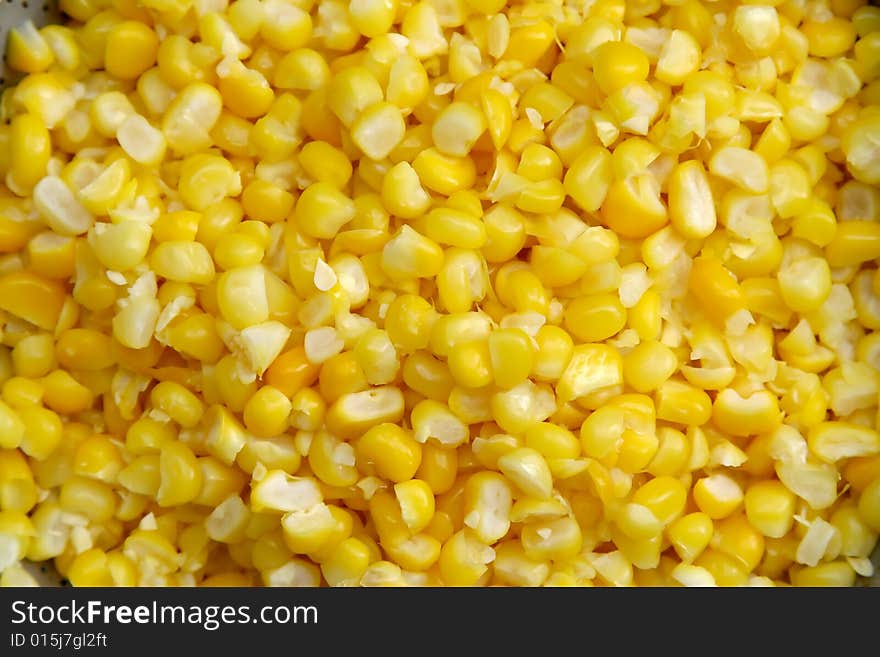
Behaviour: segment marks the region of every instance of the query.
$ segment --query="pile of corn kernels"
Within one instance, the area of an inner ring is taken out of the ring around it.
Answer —
[[[880,533],[880,9],[859,0],[526,0],[60,0],[68,22],[38,29],[28,22],[9,33],[6,63],[25,75],[0,103],[0,584],[34,584],[25,563],[50,561],[72,585],[289,586],[465,585],[688,586],[850,585],[873,572],[870,556]]]

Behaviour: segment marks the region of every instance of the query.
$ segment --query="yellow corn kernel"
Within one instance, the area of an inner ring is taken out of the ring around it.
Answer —
[[[416,474],[416,477],[427,482],[437,496],[451,489],[456,479],[458,464],[455,450],[446,448],[429,442],[423,445],[421,462]]]
[[[348,438],[362,433],[372,427],[385,422],[396,422],[402,417],[404,410],[403,396],[399,389],[386,386],[380,386],[365,391],[345,394],[334,402],[327,411],[326,424],[330,431],[343,438]]]
[[[734,275],[715,257],[703,255],[694,260],[689,279],[689,288],[708,315],[720,323],[724,322],[730,315],[745,308],[745,300],[741,289]]]
[[[535,337],[537,348],[532,373],[536,380],[549,381],[554,381],[559,379],[567,366],[574,349],[573,341],[570,335],[559,327],[545,325],[540,328]]]
[[[604,223],[621,236],[632,238],[646,237],[663,227],[668,221],[667,211],[659,197],[660,190],[656,179],[650,174],[639,174],[612,183],[605,198],[601,210]]]
[[[13,449],[19,447],[24,437],[26,427],[15,411],[2,401],[0,401],[0,439],[0,447],[7,449]]]
[[[22,377],[14,376],[5,381],[2,387],[2,397],[9,405],[16,408],[33,405],[39,406],[43,400],[44,388],[38,381]]]
[[[776,277],[779,282],[781,295],[787,306],[796,312],[804,313],[818,309],[826,300],[831,291],[832,280],[828,262],[824,259],[816,257],[811,257],[795,261],[786,267],[781,267]]]
[[[880,225],[873,221],[856,220],[839,223],[832,240],[825,248],[826,263],[831,267],[843,267],[855,265],[880,257]]]
[[[650,392],[660,387],[675,371],[678,367],[678,361],[673,351],[661,343],[654,341],[647,341],[641,343],[625,356],[623,360],[623,371],[624,381],[636,391],[646,393]]]
[[[291,399],[292,413],[290,421],[292,427],[306,431],[313,431],[318,429],[323,423],[326,407],[326,402],[317,391],[310,388],[303,388],[296,392]]]
[[[478,539],[472,530],[466,528],[456,533],[445,542],[441,550],[438,563],[440,574],[444,583],[449,586],[472,586],[477,585],[488,571],[488,566],[494,558],[495,554],[493,549]]]
[[[760,563],[764,554],[765,544],[763,536],[750,525],[744,514],[740,513],[725,519],[717,524],[712,541],[712,548],[726,555],[732,559],[747,572],[753,571]]]
[[[514,449],[520,445],[520,441],[515,437],[504,434],[496,434],[487,438],[479,436],[475,438],[472,444],[473,455],[477,462],[490,469],[497,469],[497,459],[502,455]]]
[[[415,440],[420,443],[425,444],[429,439],[444,447],[455,447],[466,441],[469,434],[466,426],[446,405],[432,400],[428,399],[419,402],[412,410],[410,418]]]
[[[571,301],[566,308],[564,318],[565,328],[578,340],[584,342],[600,342],[609,338],[622,330],[626,323],[626,310],[621,303],[617,295],[607,294],[601,294],[577,298]]]
[[[401,512],[401,506],[395,498],[388,492],[380,490],[373,494],[369,502],[369,510],[375,526],[376,532],[383,546],[388,547],[404,543],[412,536],[404,521]]]
[[[108,555],[100,549],[92,548],[76,555],[69,567],[67,577],[73,586],[81,587],[102,586],[113,586],[115,582],[112,571],[108,568]]]
[[[491,364],[492,375],[497,386],[504,388],[512,388],[526,379],[532,371],[535,361],[535,352],[528,335],[517,329],[499,329],[491,333],[488,340],[488,348]]]
[[[136,21],[124,21],[115,25],[106,35],[105,58],[106,69],[108,73],[121,79],[135,79],[155,64],[159,45],[159,39],[155,32],[146,24]]]
[[[54,346],[52,338],[47,334],[36,334],[22,337],[12,350],[12,361],[17,376],[36,378],[44,376],[54,367]]]
[[[562,287],[576,283],[589,269],[589,264],[579,257],[562,248],[550,246],[537,245],[531,248],[530,259],[530,265],[535,274],[546,287]]]
[[[38,491],[28,462],[23,454],[17,450],[12,449],[0,452],[0,473],[3,477],[3,482],[0,486],[0,515],[1,521],[4,513],[27,513],[36,505]]]
[[[222,543],[236,543],[244,537],[251,514],[248,508],[238,495],[230,495],[215,507],[205,520],[205,527],[207,535],[213,540]]]
[[[319,431],[312,439],[309,445],[309,465],[317,478],[326,484],[333,486],[352,486],[358,479],[358,470],[354,467],[356,459],[353,447],[325,431]]]
[[[394,346],[387,332],[379,329],[369,329],[359,338],[353,350],[355,357],[363,372],[368,383],[372,385],[381,385],[390,383],[396,379],[400,366],[400,362]]]
[[[536,275],[521,263],[513,262],[510,267],[502,268],[496,275],[495,287],[500,301],[518,312],[535,312],[543,315],[547,312],[550,300],[548,292]]]
[[[590,394],[620,385],[623,381],[622,364],[622,359],[618,351],[606,345],[596,344],[574,346],[570,359],[558,382],[556,390],[559,401],[566,402],[585,397]]]
[[[245,405],[243,416],[246,428],[257,436],[268,437],[282,434],[289,425],[289,417],[292,406],[291,401],[279,390],[270,386],[263,386]]]
[[[745,6],[736,8],[733,18],[733,30],[743,41],[746,47],[758,55],[769,54],[779,38],[781,32],[780,19],[775,7],[769,6]]]
[[[348,393],[366,390],[369,386],[365,376],[353,353],[349,351],[334,356],[327,360],[321,367],[319,375],[319,382],[321,395],[329,404]]]
[[[318,371],[307,359],[302,347],[295,347],[277,357],[265,373],[264,378],[267,383],[279,390],[290,398],[297,390],[309,386],[317,379]]]
[[[498,466],[502,473],[516,485],[526,495],[540,499],[548,498],[552,491],[552,476],[546,461],[539,451],[531,448],[523,447],[512,450],[498,458]]]
[[[118,474],[122,468],[123,464],[121,456],[117,447],[107,436],[95,435],[85,439],[77,445],[73,461],[73,473],[79,475],[93,478],[113,484]]]
[[[487,262],[504,262],[519,252],[526,240],[525,227],[525,221],[522,215],[514,208],[503,204],[498,204],[489,209],[485,214],[483,218],[486,228],[487,241],[482,250]]]
[[[186,85],[169,105],[162,119],[161,128],[172,150],[182,156],[197,152],[212,145],[210,133],[222,114],[223,100],[220,92],[208,84],[193,81],[193,84]],[[161,61],[161,48],[172,42],[173,36],[165,40],[160,48],[160,63]]]
[[[321,564],[321,572],[324,578],[330,586],[345,586],[359,583],[372,560],[369,548],[363,541],[353,537],[348,537],[338,544],[329,555]]]
[[[412,219],[426,212],[430,206],[431,199],[422,187],[419,176],[410,164],[406,162],[400,162],[390,169],[386,174],[382,182],[381,194],[383,203],[390,213],[405,219]]]
[[[814,197],[809,200],[803,211],[795,216],[792,221],[792,236],[808,241],[820,247],[825,247],[833,240],[837,226],[835,217],[831,207],[825,202]]]
[[[221,237],[216,244],[214,252],[214,261],[219,268],[226,270],[257,265],[264,259],[264,249],[259,240],[250,236],[232,233]]]
[[[366,67],[352,66],[341,71],[332,78],[328,87],[328,105],[333,112],[346,127],[351,127],[357,118],[363,111],[377,103],[383,100],[382,88]]]
[[[128,97],[119,91],[107,91],[98,95],[93,101],[89,110],[89,115],[96,131],[107,137],[115,137],[120,126],[128,117],[137,113]]]
[[[856,31],[852,24],[843,18],[834,17],[824,21],[805,21],[799,28],[806,37],[809,43],[809,52],[812,56],[829,58],[844,55],[852,46],[856,39]]]
[[[486,228],[480,219],[462,211],[450,208],[434,208],[426,214],[422,225],[425,236],[441,244],[467,249],[479,249],[485,245],[487,240],[487,233]]]
[[[160,485],[156,495],[157,503],[161,506],[179,506],[196,498],[202,486],[202,474],[197,460],[191,449],[183,443],[177,442],[170,442],[162,445],[159,459]]]
[[[515,586],[541,586],[547,579],[550,574],[550,565],[545,562],[527,557],[519,541],[509,540],[502,542],[495,546],[495,559],[493,563],[493,573],[504,583]]]
[[[299,48],[285,54],[278,62],[273,73],[272,83],[275,87],[281,89],[289,89],[309,91],[323,87],[330,79],[330,71],[327,63],[318,51],[307,48]]]
[[[659,535],[664,527],[649,508],[637,503],[627,503],[616,515],[614,521],[616,525],[627,537],[636,541],[651,539]]]
[[[669,214],[671,224],[683,237],[690,239],[701,239],[709,236],[716,229],[716,213],[712,193],[705,170],[699,161],[693,160],[677,164],[671,173],[668,184]]]
[[[452,156],[463,157],[467,155],[486,128],[486,121],[481,111],[468,103],[462,102],[453,102],[445,107],[437,116],[432,126],[432,137],[434,144],[441,153]]]
[[[856,425],[848,422],[829,421],[810,428],[808,435],[808,443],[811,451],[824,460],[830,462],[835,462],[841,459],[876,455],[880,449],[880,435],[873,429]]]
[[[401,54],[393,63],[389,71],[386,92],[386,100],[406,112],[410,112],[426,98],[430,91],[428,76],[422,63],[415,57],[409,54]]]
[[[782,421],[776,396],[770,392],[765,390],[756,392],[746,397],[741,396],[733,388],[727,388],[719,392],[713,405],[712,416],[713,421],[723,432],[737,436],[747,436],[771,431]]]
[[[161,483],[161,479],[158,454],[145,454],[134,459],[118,473],[118,482],[129,491],[139,494],[155,497]]]
[[[492,362],[488,344],[484,341],[457,343],[451,350],[447,358],[447,364],[453,380],[456,384],[469,388],[480,388],[493,382]]]
[[[46,170],[51,154],[51,146],[48,130],[44,122],[38,117],[32,114],[20,114],[13,118],[10,127],[8,150],[10,166],[8,170],[7,181],[13,188],[28,192],[46,174]]]
[[[290,51],[304,46],[309,40],[312,34],[312,21],[310,15],[300,7],[276,0],[263,4],[263,19],[260,29],[260,36],[272,47],[284,51]]]
[[[212,205],[221,201],[228,196],[236,196],[241,193],[241,184],[240,175],[228,160],[216,155],[197,154],[191,156],[184,160],[181,166],[178,187],[182,199],[191,208],[198,211],[203,211]]]
[[[774,118],[766,127],[757,141],[755,145],[754,149],[767,163],[771,165],[782,158],[788,151],[791,145],[791,137],[784,124],[779,118]]]
[[[110,486],[100,481],[76,476],[71,476],[60,485],[59,502],[62,509],[69,512],[82,514],[94,522],[106,522],[113,517],[117,503],[117,497]]]
[[[483,93],[481,100],[481,107],[490,138],[496,149],[501,149],[508,140],[512,129],[513,121],[513,116],[509,100],[500,92],[494,89],[486,89]]]
[[[551,560],[563,560],[571,558],[580,552],[583,545],[583,535],[575,519],[570,517],[534,521],[525,525],[520,538],[525,554],[532,559],[542,561]]]
[[[302,455],[298,449],[294,439],[286,434],[278,435],[268,438],[262,439],[247,435],[242,428],[238,439],[243,440],[243,446],[238,446],[239,451],[234,457],[236,464],[242,469],[249,472],[253,472],[258,462],[270,469],[280,469],[285,471],[294,472],[298,469],[302,461]],[[234,448],[229,448],[230,453]],[[301,451],[308,452],[305,448]]]
[[[638,48],[629,43],[617,41],[606,41],[595,48],[592,53],[594,75],[599,86],[603,93],[609,95],[631,83],[644,81],[648,75],[650,63],[646,55]]]
[[[408,432],[395,425],[384,423],[371,428],[358,439],[355,444],[358,467],[363,472],[375,471],[378,476],[396,483],[411,480],[421,464],[422,448]]]
[[[399,279],[422,278],[429,278],[437,275],[443,266],[443,251],[435,242],[417,232],[405,224],[401,229],[384,247],[382,253],[381,265],[384,272],[393,278]]]
[[[424,187],[439,194],[448,196],[460,191],[472,188],[476,178],[476,166],[473,160],[467,157],[444,154],[438,148],[427,148],[419,153],[413,161],[412,168]],[[410,194],[415,193],[416,198],[410,200],[410,203],[421,202],[422,197],[413,183],[403,181],[412,186]],[[383,181],[383,201],[386,196]]]
[[[662,46],[655,69],[655,76],[660,80],[674,86],[681,84],[692,74],[699,70],[701,62],[701,50],[700,45],[694,35],[684,30],[674,29]]]
[[[249,68],[238,62],[225,62],[218,66],[219,81],[217,87],[223,99],[224,105],[230,111],[240,117],[247,119],[254,119],[265,115],[270,109],[275,99],[275,95],[264,75],[260,71]]]
[[[666,477],[660,476],[651,480],[639,488],[633,495],[632,500],[634,504],[642,505],[649,510],[662,526],[666,526],[675,520],[684,511],[687,492],[679,480],[672,477]]]
[[[436,316],[435,312],[430,303],[420,297],[412,295],[400,295],[389,305],[385,318],[385,328],[392,342],[399,351],[410,352],[427,347],[430,340],[430,331]]]
[[[91,329],[69,329],[58,336],[56,344],[56,355],[60,364],[67,369],[74,369],[94,371],[107,368],[113,366],[113,356],[110,337],[102,333]]]
[[[611,156],[605,148],[597,145],[593,145],[586,148],[570,165],[564,179],[565,192],[584,210],[590,212],[594,212],[599,209],[605,199],[612,181]]]
[[[416,479],[401,482],[394,484],[394,494],[400,507],[401,518],[411,533],[417,534],[428,526],[434,514],[435,508],[435,503],[433,491],[426,482]]]
[[[491,416],[503,430],[515,434],[525,431],[531,426],[545,420],[553,414],[557,407],[552,391],[547,385],[535,385],[530,380],[526,381],[508,390],[496,392],[489,400]]]
[[[579,456],[581,450],[580,443],[573,433],[564,427],[548,422],[543,422],[530,427],[525,434],[525,443],[527,447],[537,450],[547,459],[572,459]]]
[[[271,183],[260,180],[254,180],[244,188],[242,195],[242,206],[248,216],[255,220],[270,223],[275,223],[283,221],[289,216],[294,206],[294,199],[292,194]]]
[[[323,498],[317,481],[312,477],[294,477],[280,470],[271,470],[258,481],[252,483],[251,495],[250,499],[252,510],[256,512],[267,510],[278,512],[305,511],[321,502]]]
[[[6,46],[6,62],[12,69],[27,73],[36,73],[47,70],[55,58],[49,43],[31,21],[29,20],[16,27],[10,29]]]
[[[363,112],[351,127],[351,135],[354,142],[368,157],[374,160],[381,160],[388,156],[404,137],[405,131],[405,125],[400,110],[394,105],[390,103],[377,103]]]
[[[766,193],[769,186],[769,171],[766,163],[760,155],[744,148],[733,146],[726,146],[715,152],[709,162],[709,169],[712,174],[728,181],[746,191],[756,194]]]
[[[646,140],[639,137],[631,137],[621,142],[612,154],[612,164],[615,178],[622,179],[635,174],[644,172],[660,156],[660,151],[652,144]]]
[[[97,258],[108,270],[124,272],[131,269],[142,262],[148,251],[152,232],[149,226],[139,221],[129,220],[115,224],[97,223],[89,233],[88,239]]]
[[[519,194],[515,203],[516,207],[523,211],[535,213],[551,213],[559,210],[565,198],[564,184],[557,179],[551,178],[527,184]]]
[[[858,501],[858,511],[859,517],[873,532],[880,532],[880,480],[876,480],[871,483],[862,491]]]
[[[640,340],[657,340],[660,336],[662,320],[660,313],[660,297],[656,290],[649,289],[644,293],[636,304],[628,310],[627,319],[630,327],[637,332]]]
[[[745,512],[749,523],[764,536],[771,538],[781,538],[792,528],[795,509],[795,495],[779,482],[771,480],[756,482],[747,488],[744,498]]]
[[[489,287],[489,283],[485,264],[479,252],[452,247],[445,252],[443,265],[435,280],[440,303],[449,313],[459,313],[468,312],[475,303],[480,303],[485,296]]]
[[[319,503],[307,509],[289,512],[285,514],[282,520],[282,528],[286,545],[294,554],[306,554],[324,548],[333,538],[337,524],[337,519],[331,511],[331,506],[323,503]]]
[[[184,428],[191,428],[197,425],[204,412],[204,405],[198,397],[181,385],[172,381],[163,381],[154,387],[149,396],[154,407],[159,409]]]
[[[648,472],[655,476],[661,476],[666,475],[670,476],[680,474],[686,467],[691,454],[691,447],[684,433],[668,427],[661,427],[657,429],[658,447],[656,453],[646,468]]]
[[[222,315],[234,328],[241,329],[265,322],[269,317],[269,311],[266,284],[266,277],[263,268],[259,266],[249,266],[230,270],[220,276],[217,283],[217,301]]]
[[[43,501],[30,516],[35,532],[28,548],[27,558],[37,561],[48,559],[61,554],[64,550],[69,534],[69,529],[61,521],[63,511],[59,502]],[[51,534],[49,530],[56,530]]]
[[[559,179],[562,174],[562,164],[557,154],[549,147],[536,143],[528,143],[520,154],[520,159],[515,173],[535,183],[550,178]]]
[[[684,563],[692,563],[708,547],[714,531],[713,522],[709,516],[702,512],[696,512],[681,517],[674,521],[667,529],[667,534],[674,549]]]
[[[740,486],[735,480],[724,474],[715,474],[698,480],[694,485],[693,492],[694,500],[701,511],[714,520],[725,518],[731,515],[743,503],[744,495]]]
[[[660,385],[655,394],[655,400],[658,419],[681,424],[698,426],[707,423],[712,413],[712,401],[704,391],[678,380],[670,379]]]
[[[447,400],[454,386],[454,382],[446,364],[434,358],[425,351],[418,351],[407,358],[403,366],[403,381],[410,389],[428,398],[440,401]]]
[[[856,574],[850,564],[844,561],[833,562],[820,564],[816,566],[799,569],[792,569],[791,576],[792,585],[802,587],[850,587],[855,583]]]

